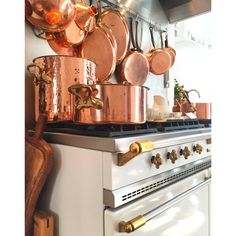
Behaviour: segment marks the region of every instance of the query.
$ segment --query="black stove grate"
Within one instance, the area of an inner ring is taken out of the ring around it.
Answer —
[[[194,129],[207,127],[211,127],[211,120],[186,119],[181,119],[179,120],[169,120],[161,122],[147,122],[143,124],[121,125],[115,124],[93,125],[77,124],[72,122],[51,122],[47,124],[45,131],[48,132],[55,132],[81,135],[103,137],[123,137],[135,135],[147,134],[161,132],[167,132],[181,130],[190,129]]]
[[[146,123],[142,124],[122,125],[115,124],[93,125],[78,124],[71,122],[60,122],[58,123],[48,123],[46,128],[45,131],[48,132],[57,132],[75,134],[91,136],[104,137],[121,137],[140,134],[156,133],[157,129],[154,127],[150,127],[150,124]]]
[[[157,129],[157,131],[162,132],[174,131],[181,130],[192,129],[201,128],[210,127],[210,125],[211,121],[209,120],[190,119],[176,119],[174,120],[168,120],[161,122],[148,122],[150,123],[150,127],[156,127]]]

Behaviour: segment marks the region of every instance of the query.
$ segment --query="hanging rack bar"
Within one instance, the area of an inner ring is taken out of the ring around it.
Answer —
[[[116,4],[113,3],[108,0],[100,0],[103,2],[110,5],[111,6],[116,8],[121,9],[128,13],[130,15],[134,17],[139,19],[140,21],[140,19],[148,24],[153,27],[154,31],[161,31],[161,25],[154,22],[150,20],[149,20],[138,13],[132,10],[125,6],[118,3]]]

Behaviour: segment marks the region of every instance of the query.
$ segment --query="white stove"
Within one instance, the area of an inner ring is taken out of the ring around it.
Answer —
[[[49,210],[56,216],[56,236],[121,236],[130,233],[135,236],[147,235],[152,236],[167,236],[171,235],[192,236],[210,236],[209,195],[210,191],[211,143],[211,128],[205,128],[195,129],[162,133],[147,134],[116,138],[95,137],[51,132],[46,132],[44,137],[52,146],[54,153],[54,169],[47,182],[40,199],[39,208]]]

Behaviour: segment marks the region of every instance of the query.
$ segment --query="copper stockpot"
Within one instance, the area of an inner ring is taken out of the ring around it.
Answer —
[[[114,124],[134,124],[147,122],[146,121],[147,93],[149,89],[143,86],[128,85],[116,84],[101,84],[91,85],[87,86],[87,96],[81,93],[81,85],[75,84],[68,89],[73,95],[74,122],[86,124],[105,124],[109,123]]]
[[[85,84],[95,84],[95,73],[96,67],[95,63],[86,59],[76,57],[64,56],[53,55],[49,56],[44,56],[33,59],[33,64],[28,65],[27,68],[34,76],[35,88],[35,118],[37,119],[40,113],[46,113],[47,115],[48,121],[61,121],[72,120],[73,116],[72,109],[72,96],[68,91],[68,87],[76,83]]]

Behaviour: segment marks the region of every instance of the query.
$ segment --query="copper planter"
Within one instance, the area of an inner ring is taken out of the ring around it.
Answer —
[[[86,59],[74,57],[53,55],[54,56],[44,56],[33,59],[34,64],[28,65],[27,69],[34,75],[35,89],[35,118],[37,119],[40,113],[46,113],[47,115],[48,121],[61,121],[72,120],[73,116],[72,103],[72,95],[68,91],[68,87],[76,83],[85,84],[94,84],[96,80],[95,75],[96,64]]]
[[[74,85],[69,88],[69,90],[74,96],[74,104],[73,108],[74,118],[74,122],[86,124],[105,124],[109,123],[114,124],[133,124],[142,123],[146,122],[146,118],[147,96],[148,88],[143,86],[128,85],[116,84],[95,84],[97,85],[87,86],[87,95],[81,94],[81,85]]]

